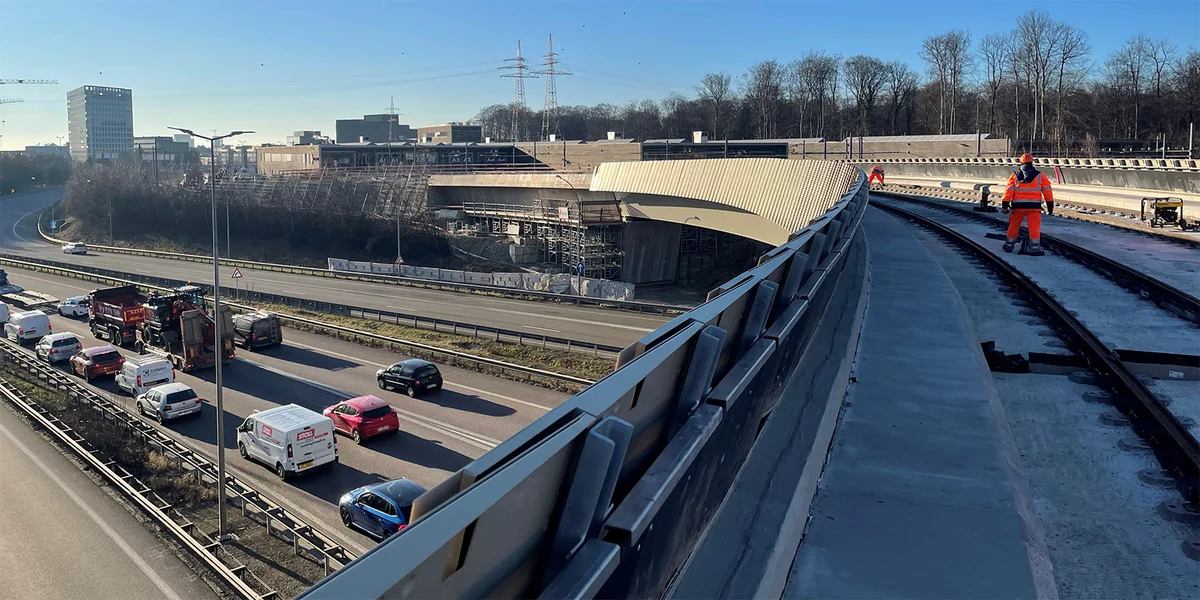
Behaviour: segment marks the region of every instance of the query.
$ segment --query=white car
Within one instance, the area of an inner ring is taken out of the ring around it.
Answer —
[[[90,299],[86,296],[78,296],[65,299],[60,304],[58,308],[58,313],[60,316],[73,317],[87,316],[90,304]]]
[[[185,416],[200,414],[202,401],[193,389],[182,383],[175,382],[157,386],[136,397],[137,411],[141,414],[155,419],[160,423]]]
[[[68,242],[62,246],[63,253],[70,254],[87,254],[88,249],[84,243],[78,242]]]

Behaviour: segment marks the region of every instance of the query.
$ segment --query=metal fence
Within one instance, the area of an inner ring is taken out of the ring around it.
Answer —
[[[760,259],[759,265],[718,289],[705,304],[679,316],[621,352],[615,372],[571,398],[423,495],[413,506],[414,524],[303,594],[304,598],[594,597],[661,598],[677,568],[687,559],[728,491],[765,418],[781,399],[782,390],[809,340],[817,330],[850,255],[860,250],[858,228],[868,200],[862,172],[850,191],[827,212]]]

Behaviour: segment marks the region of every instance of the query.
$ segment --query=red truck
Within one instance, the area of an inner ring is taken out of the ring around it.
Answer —
[[[88,320],[91,331],[96,338],[106,339],[114,345],[123,346],[132,344],[135,340],[137,328],[146,318],[143,304],[147,297],[134,285],[125,285],[116,287],[93,290],[89,295],[90,301]]]

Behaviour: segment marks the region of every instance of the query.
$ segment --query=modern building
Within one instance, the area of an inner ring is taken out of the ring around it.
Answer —
[[[158,162],[159,166],[174,165],[181,165],[187,163],[193,150],[188,143],[179,141],[171,136],[140,136],[134,138],[134,149],[144,163],[151,163]]]
[[[378,143],[411,141],[416,139],[417,131],[405,124],[399,124],[399,115],[391,114],[378,114],[374,115],[366,115],[361,119],[337,119],[336,124],[336,144],[373,142]]]
[[[417,132],[418,141],[425,143],[480,143],[484,142],[481,125],[469,125],[461,123],[448,123],[434,126],[418,127]]]
[[[286,138],[286,145],[291,146],[322,144],[333,143],[327,136],[323,136],[319,130],[298,130]]]
[[[69,158],[69,147],[52,144],[45,144],[47,145],[25,146],[24,152],[28,155],[43,155],[56,156],[64,158]]]
[[[173,141],[184,143],[190,148],[194,147],[194,141],[191,135],[180,133],[182,134],[173,134]]]
[[[132,94],[131,89],[99,86],[82,86],[67,93],[69,141],[72,160],[81,162],[91,159],[114,159],[134,153]]]

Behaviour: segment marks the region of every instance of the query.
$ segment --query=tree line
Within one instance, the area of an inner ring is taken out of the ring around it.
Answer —
[[[899,61],[885,61],[869,55],[839,56],[814,49],[790,61],[771,59],[758,62],[736,77],[722,72],[705,74],[689,95],[673,93],[660,100],[637,100],[625,105],[565,106],[559,109],[560,139],[603,139],[608,131],[621,131],[627,139],[687,138],[693,130],[705,130],[715,139],[816,138],[839,140],[850,136],[943,134],[983,132],[1015,140],[1041,140],[1057,151],[1085,151],[1098,140],[1150,140],[1162,135],[1170,148],[1188,148],[1189,125],[1200,118],[1200,49],[1181,49],[1170,41],[1137,34],[1107,57],[1094,57],[1086,32],[1034,9],[1018,17],[1012,30],[975,39],[968,31],[955,29],[922,40],[918,68]],[[528,109],[514,133],[511,103],[484,107],[473,119],[494,140],[530,139],[540,131],[542,112]]]
[[[22,152],[0,152],[0,195],[22,192],[35,187],[62,185],[71,173],[70,160],[63,156]]]

